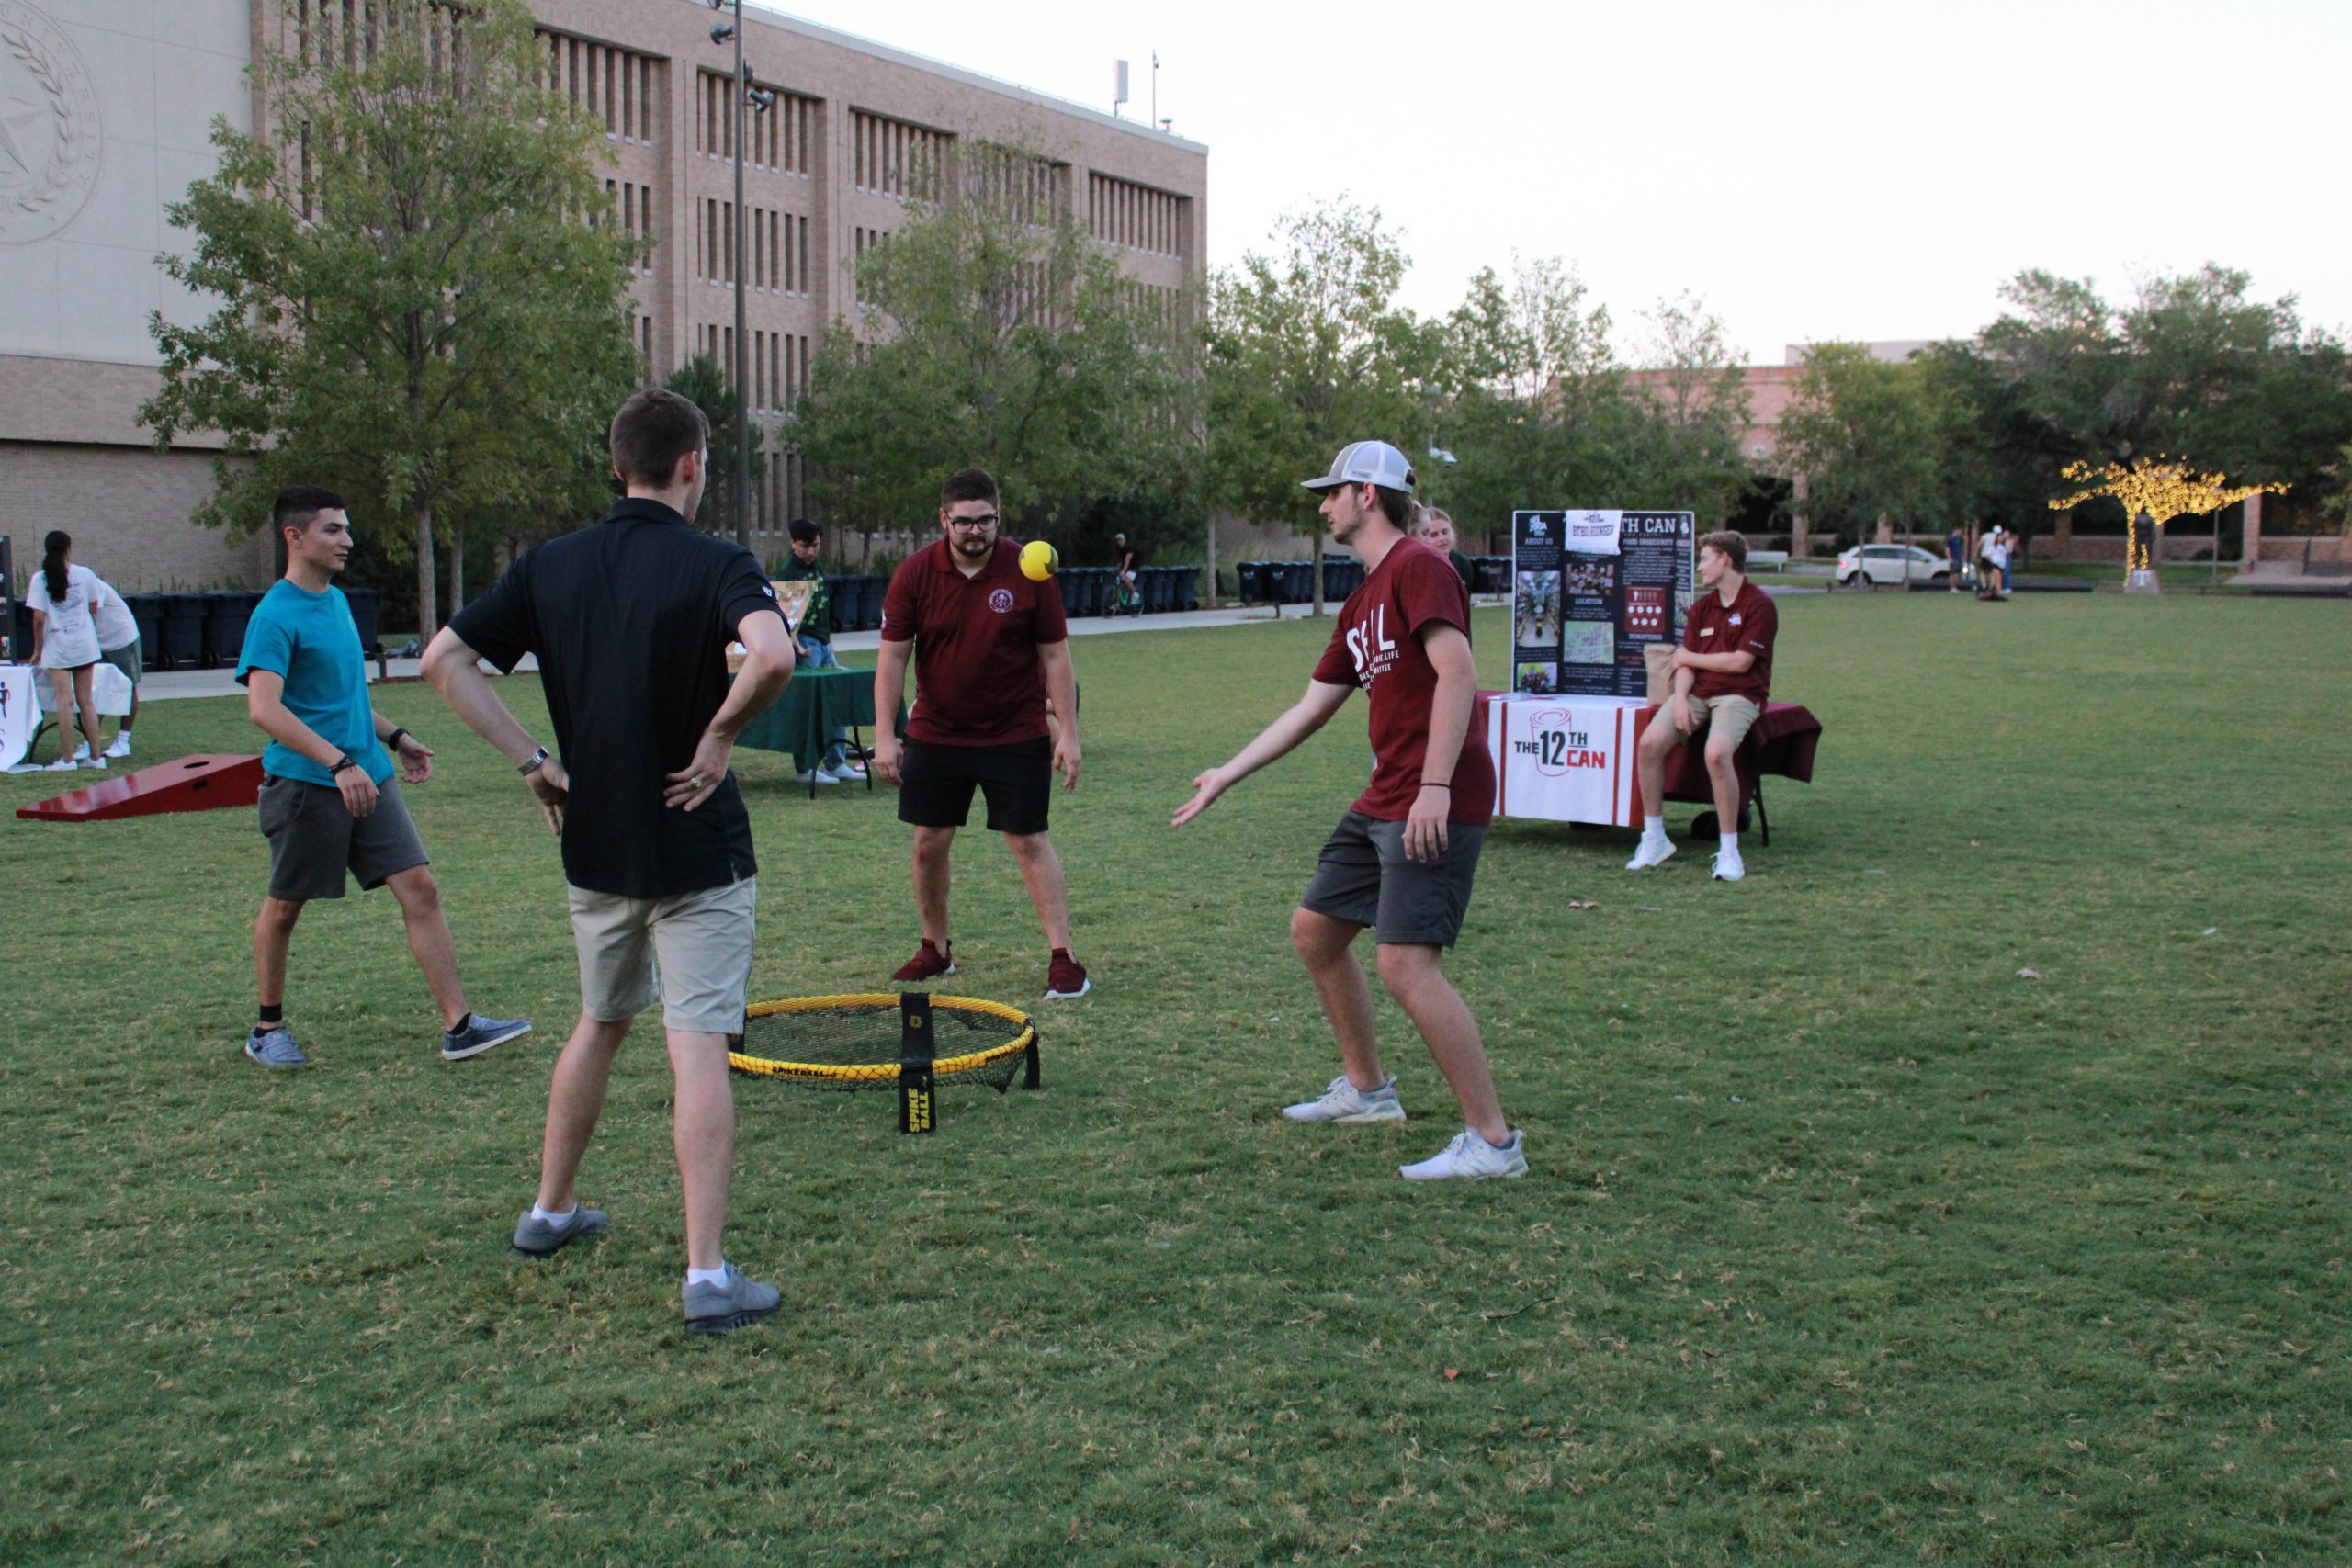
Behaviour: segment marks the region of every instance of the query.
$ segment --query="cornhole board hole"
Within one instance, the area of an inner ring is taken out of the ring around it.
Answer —
[[[46,801],[17,809],[18,818],[81,822],[254,806],[264,776],[259,756],[196,754],[115,776]]]

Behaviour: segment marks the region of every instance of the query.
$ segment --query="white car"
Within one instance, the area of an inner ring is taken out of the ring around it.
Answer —
[[[1839,586],[1902,586],[1910,581],[1944,581],[1951,569],[1947,558],[1914,546],[1870,544],[1849,547],[1838,558],[1834,580]]]

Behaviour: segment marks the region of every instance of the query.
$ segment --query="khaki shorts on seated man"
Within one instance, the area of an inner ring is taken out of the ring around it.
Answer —
[[[1712,786],[1722,839],[1712,873],[1716,880],[1737,881],[1745,874],[1736,840],[1741,792],[1735,762],[1737,750],[1767,703],[1778,615],[1771,598],[1745,579],[1746,543],[1736,531],[1705,535],[1699,543],[1697,570],[1702,590],[1687,615],[1684,640],[1666,666],[1673,686],[1639,742],[1636,765],[1645,812],[1642,840],[1627,869],[1635,872],[1657,866],[1677,852],[1665,831],[1662,813],[1666,761],[1676,748],[1703,737],[1703,755]]]

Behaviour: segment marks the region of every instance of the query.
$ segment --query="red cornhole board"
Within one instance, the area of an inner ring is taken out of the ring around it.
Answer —
[[[80,822],[253,806],[256,803],[263,774],[259,756],[196,754],[109,778],[55,798],[17,809],[18,818]]]

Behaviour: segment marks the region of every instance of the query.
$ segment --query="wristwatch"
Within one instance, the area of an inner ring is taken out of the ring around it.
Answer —
[[[544,747],[538,747],[529,760],[518,766],[517,772],[526,777],[536,773],[546,761],[549,760],[550,754]]]

